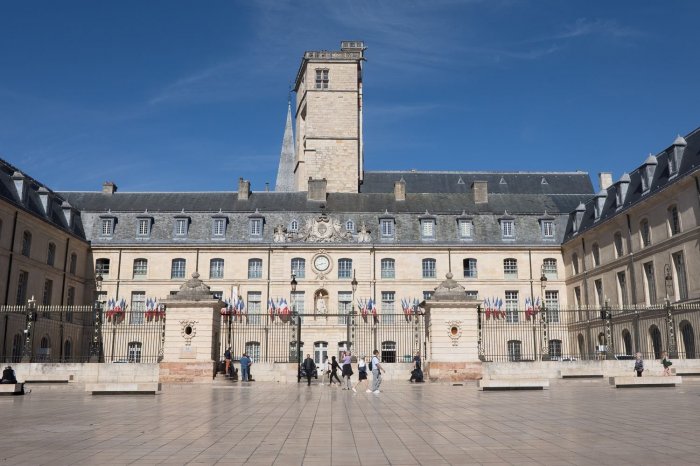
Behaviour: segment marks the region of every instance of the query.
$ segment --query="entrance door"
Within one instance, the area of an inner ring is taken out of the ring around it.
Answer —
[[[319,342],[314,342],[314,361],[317,366],[321,364],[328,355],[328,343],[323,341]]]

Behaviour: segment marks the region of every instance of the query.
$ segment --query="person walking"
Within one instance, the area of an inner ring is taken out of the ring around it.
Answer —
[[[307,386],[310,386],[311,380],[313,373],[316,369],[315,361],[311,358],[310,354],[307,354],[306,358],[303,363],[303,366],[307,380]]]
[[[224,355],[225,359],[225,377],[230,377],[231,357],[232,359],[231,351],[231,347],[228,347],[226,350]]]
[[[242,357],[240,358],[241,374],[241,379],[244,383],[249,381],[249,373],[251,362],[250,358],[248,357],[246,353],[243,353]]]
[[[333,378],[335,378],[340,386],[341,382],[342,383],[338,376],[337,372],[340,366],[339,365],[337,361],[335,356],[332,356],[331,360],[330,367],[331,372],[329,380],[329,384],[334,385]]]
[[[324,381],[327,375],[329,375],[328,360],[327,356],[324,356],[322,362],[321,362],[319,367],[320,375],[320,385],[322,386],[324,385]]]
[[[634,367],[634,371],[636,372],[637,376],[638,377],[642,377],[642,373],[644,370],[644,363],[642,358],[642,354],[638,351],[636,354],[636,359]]]
[[[423,373],[421,367],[421,361],[420,352],[416,351],[413,361],[414,364],[409,381],[414,382],[420,383],[424,381],[423,378]]]
[[[352,388],[351,377],[353,374],[351,362],[352,358],[351,357],[351,352],[344,352],[342,363],[342,374],[344,382],[343,390],[351,390]]]
[[[375,349],[371,360],[371,369],[373,376],[373,381],[371,389],[366,390],[373,393],[378,394],[380,393],[379,388],[381,384],[382,380],[382,373],[385,371],[381,364],[379,356],[379,351]]]
[[[360,384],[364,382],[367,388],[369,388],[369,383],[367,375],[367,366],[364,354],[358,361],[358,380],[352,388],[353,392],[357,392],[357,388]]]
[[[663,351],[661,355],[662,356],[661,361],[661,362],[663,366],[663,375],[666,376],[671,376],[670,366],[672,365],[672,362],[668,359],[667,352]]]

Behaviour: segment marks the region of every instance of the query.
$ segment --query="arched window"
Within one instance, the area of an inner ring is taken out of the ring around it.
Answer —
[[[550,339],[549,342],[549,355],[551,360],[560,360],[562,356],[562,341],[557,339]]]
[[[254,341],[250,341],[245,343],[245,350],[246,354],[250,357],[253,362],[260,362],[261,358],[261,354],[260,349],[261,347],[260,342]]]
[[[294,219],[290,222],[289,227],[289,231],[293,233],[294,233],[298,232],[299,228],[299,224],[297,220],[295,219]]]
[[[436,260],[431,258],[427,258],[422,260],[422,278],[436,278]]]
[[[622,337],[624,350],[624,354],[627,355],[632,355],[633,351],[632,338],[630,333],[628,329],[623,329],[622,333]]]
[[[224,259],[218,258],[214,258],[210,260],[210,279],[219,279],[224,278]]]
[[[598,243],[594,243],[592,246],[592,254],[593,266],[596,267],[600,265],[600,249]]]
[[[383,363],[393,363],[397,362],[397,349],[396,342],[392,341],[384,341],[381,345],[381,359]]]
[[[390,258],[386,258],[381,260],[380,264],[381,268],[381,278],[386,279],[391,279],[395,278],[395,260]]]
[[[30,257],[31,249],[32,238],[32,234],[28,231],[24,231],[23,236],[21,254],[27,257]]]
[[[180,279],[185,278],[186,270],[186,260],[183,258],[177,258],[172,260],[171,267],[171,279]]]
[[[53,242],[49,242],[48,244],[47,257],[47,265],[52,266],[55,264],[56,246]]]
[[[554,258],[545,258],[543,261],[543,272],[547,279],[557,279],[558,277],[557,264],[557,260]]]
[[[64,362],[71,362],[72,360],[72,343],[70,339],[66,339],[64,343],[64,345],[63,358]]]
[[[40,342],[40,346],[37,352],[37,361],[42,362],[46,362],[50,360],[51,352],[51,344],[49,335],[46,335],[41,338]]]
[[[651,341],[653,349],[655,359],[660,359],[661,355],[663,342],[662,341],[661,333],[659,329],[656,325],[652,325],[649,329],[649,334]]]
[[[518,277],[517,260],[513,258],[507,258],[503,260],[504,274],[504,278],[514,279]]]
[[[352,278],[352,259],[346,258],[342,258],[338,260],[338,279],[348,278]]]
[[[579,266],[578,255],[575,253],[571,256],[573,274],[576,275],[579,273]]]
[[[138,341],[133,341],[128,343],[128,351],[127,358],[128,362],[133,363],[140,363],[141,361],[142,347],[142,343]]]
[[[521,340],[509,340],[507,343],[508,361],[514,362],[521,360]]]
[[[355,233],[355,223],[351,220],[347,220],[345,227],[346,231],[351,233]]]
[[[649,223],[647,219],[643,219],[640,223],[640,239],[642,247],[647,247],[651,245],[651,235]]]
[[[305,278],[305,259],[299,257],[291,259],[291,273],[295,275],[298,278]]]
[[[692,326],[689,321],[685,320],[680,323],[679,328],[681,334],[682,350],[684,354],[686,359],[695,359],[696,357],[695,348],[694,331]]]
[[[463,272],[464,278],[477,278],[478,275],[477,270],[477,259],[473,258],[467,258],[463,260]]]
[[[248,264],[248,278],[251,279],[262,278],[262,259],[256,259],[249,259]]]
[[[677,205],[673,205],[668,208],[668,221],[670,236],[678,235],[681,231],[680,219]]]
[[[134,260],[133,267],[133,278],[143,278],[147,276],[148,267],[148,263],[147,259],[143,258],[139,258]]]
[[[622,236],[621,232],[616,232],[614,235],[614,244],[616,255],[618,258],[623,256],[624,254],[624,250]]]

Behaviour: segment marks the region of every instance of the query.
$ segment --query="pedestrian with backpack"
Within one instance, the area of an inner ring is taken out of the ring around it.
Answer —
[[[379,388],[381,384],[382,380],[382,373],[385,371],[381,364],[379,357],[379,351],[375,349],[370,363],[370,367],[373,376],[373,380],[372,387],[366,391],[371,392],[375,394],[379,394],[380,392]]]

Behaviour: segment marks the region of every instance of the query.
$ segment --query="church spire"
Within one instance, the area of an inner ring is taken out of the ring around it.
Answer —
[[[280,192],[286,192],[295,191],[294,182],[294,164],[295,156],[293,132],[292,128],[291,105],[291,97],[288,101],[288,110],[279,163],[275,187],[275,191]]]

